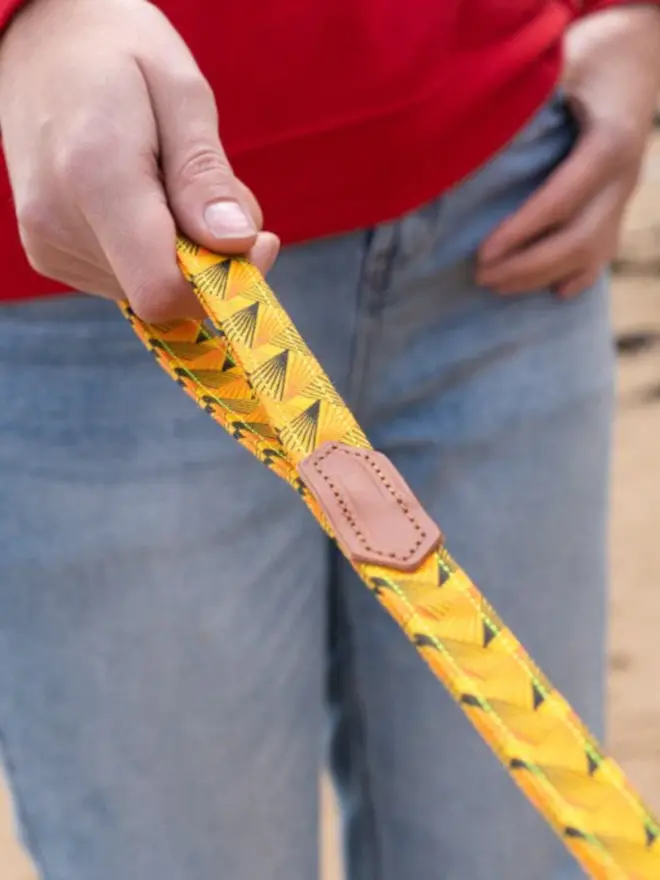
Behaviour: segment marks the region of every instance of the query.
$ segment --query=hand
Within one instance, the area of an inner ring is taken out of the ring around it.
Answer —
[[[254,196],[233,174],[218,137],[215,97],[181,38],[154,5],[140,0],[33,0],[12,23],[0,47],[0,123],[22,241],[30,264],[41,274],[76,289],[115,299],[128,299],[138,316],[153,322],[201,314],[201,308],[177,268],[174,243],[177,228],[202,245],[226,254],[248,254],[264,273],[275,259],[279,241],[261,230],[262,216]]]
[[[549,287],[564,297],[572,297],[592,285],[615,255],[623,212],[637,182],[660,88],[660,8],[638,5],[596,13],[580,21],[567,35],[564,91],[582,132],[573,151],[541,188],[485,241],[478,256],[477,281],[503,294],[518,294]]]

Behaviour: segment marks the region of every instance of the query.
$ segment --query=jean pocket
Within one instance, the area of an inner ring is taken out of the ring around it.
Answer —
[[[542,186],[549,177],[568,156],[575,145],[579,132],[577,124],[563,91],[557,90],[553,95],[515,137],[483,166],[446,196],[444,207],[444,225],[450,223],[456,226],[472,223],[474,230],[473,248],[500,222],[516,210]]]
[[[570,153],[576,143],[578,128],[563,91],[557,90],[515,137],[485,164],[435,202],[404,218],[390,230],[394,255],[390,261],[391,269],[388,295],[382,299],[392,301],[410,295],[410,286],[414,284],[427,288],[423,281],[442,272],[450,272],[456,285],[461,277],[462,285],[473,284],[473,259],[481,244],[504,219],[513,213],[538,190]]]

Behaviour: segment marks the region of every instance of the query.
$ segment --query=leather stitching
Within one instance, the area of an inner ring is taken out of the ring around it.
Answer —
[[[381,469],[367,450],[347,449],[341,448],[336,444],[332,444],[324,453],[310,462],[313,467],[325,482],[333,494],[346,521],[357,538],[367,552],[404,562],[408,561],[422,545],[427,538],[427,534],[424,529],[415,518]],[[366,461],[375,473],[378,479],[400,508],[415,530],[419,533],[419,537],[407,553],[401,554],[380,550],[369,545],[366,537],[359,527],[355,517],[352,513],[340,491],[332,479],[321,467],[322,462],[335,452],[350,456]]]

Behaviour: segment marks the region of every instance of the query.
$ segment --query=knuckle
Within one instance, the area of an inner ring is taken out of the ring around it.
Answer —
[[[17,216],[19,237],[28,264],[37,274],[62,283],[68,284],[71,280],[68,276],[70,269],[70,261],[62,258],[57,242],[58,236],[62,234],[56,219],[59,215],[56,209],[50,206],[47,201],[40,198],[34,198],[17,205]]]
[[[210,118],[217,121],[217,107],[214,92],[209,82],[199,71],[187,69],[185,71],[179,70],[172,75],[173,86],[176,92],[179,103],[183,108],[188,108],[195,111],[194,115],[203,116],[206,121]]]
[[[25,256],[30,267],[38,274],[42,276],[52,278],[55,270],[48,255],[48,251],[43,246],[40,239],[35,239],[30,236],[23,227],[19,225],[19,233]]]
[[[159,281],[147,280],[138,284],[131,290],[127,292],[127,297],[134,311],[140,318],[148,323],[156,324],[175,319],[184,317],[186,312],[185,303],[185,287],[182,291],[183,284],[174,279],[163,279]]]
[[[215,187],[224,183],[229,193],[233,181],[233,177],[227,161],[221,153],[209,146],[202,146],[191,151],[184,157],[178,170],[178,174],[183,185],[192,185],[209,178],[214,178]]]
[[[78,131],[71,134],[61,146],[54,151],[52,162],[53,170],[56,179],[64,182],[75,191],[79,184],[84,185],[91,175],[98,172],[99,168],[103,168],[108,156],[113,154],[113,149],[106,132],[85,123]]]
[[[24,252],[28,263],[32,270],[44,277],[52,277],[53,273],[49,262],[45,257],[42,251],[37,247],[33,247],[28,244],[24,243]]]
[[[26,248],[34,246],[39,240],[46,240],[51,236],[53,224],[54,213],[44,198],[37,194],[28,196],[16,206],[17,217],[22,240]]]
[[[127,297],[134,311],[141,319],[150,323],[157,323],[165,320],[172,315],[167,314],[166,302],[163,302],[163,289],[152,282],[145,282],[136,286],[133,290],[127,291]]]

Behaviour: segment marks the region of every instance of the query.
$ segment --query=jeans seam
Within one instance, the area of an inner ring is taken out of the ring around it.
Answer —
[[[366,824],[370,838],[373,857],[374,880],[383,880],[383,869],[382,848],[379,838],[376,806],[373,794],[373,774],[369,764],[365,718],[365,713],[358,690],[354,685],[354,680],[352,676],[348,676],[348,691],[354,706],[353,731],[350,748],[357,757],[357,762],[361,769],[364,787],[365,809],[368,818]],[[354,653],[352,625],[347,621],[347,639],[349,643],[349,653],[352,657]]]
[[[369,229],[364,234],[363,255],[356,290],[355,325],[349,358],[350,362],[348,377],[347,398],[346,402],[351,410],[357,410],[362,391],[363,381],[366,374],[369,330],[369,313],[367,293],[364,282],[369,255],[374,235],[374,229]]]
[[[355,685],[354,669],[355,665],[354,630],[341,593],[340,583],[336,583],[332,586],[335,593],[334,600],[339,610],[339,641],[342,656],[338,674],[341,692],[339,699],[340,711],[344,717],[348,730],[347,742],[349,758],[349,771],[347,775],[352,783],[356,777],[362,802],[359,817],[362,831],[371,851],[372,856],[370,877],[360,875],[354,878],[352,867],[348,858],[346,866],[349,880],[380,880],[384,877],[383,870],[382,846],[379,841],[376,804],[373,796],[372,773],[369,765],[365,713],[360,696],[359,690]],[[336,569],[340,570],[341,561]]]
[[[379,334],[379,330],[383,322],[383,311],[382,304],[383,292],[387,287],[393,271],[398,242],[398,224],[393,223],[383,227],[376,227],[366,231],[364,241],[364,252],[356,294],[356,326],[351,355],[351,365],[347,403],[358,416],[363,405],[373,341]],[[378,245],[378,235],[386,228],[392,229],[392,240],[381,249]],[[380,257],[380,265],[371,265]]]

